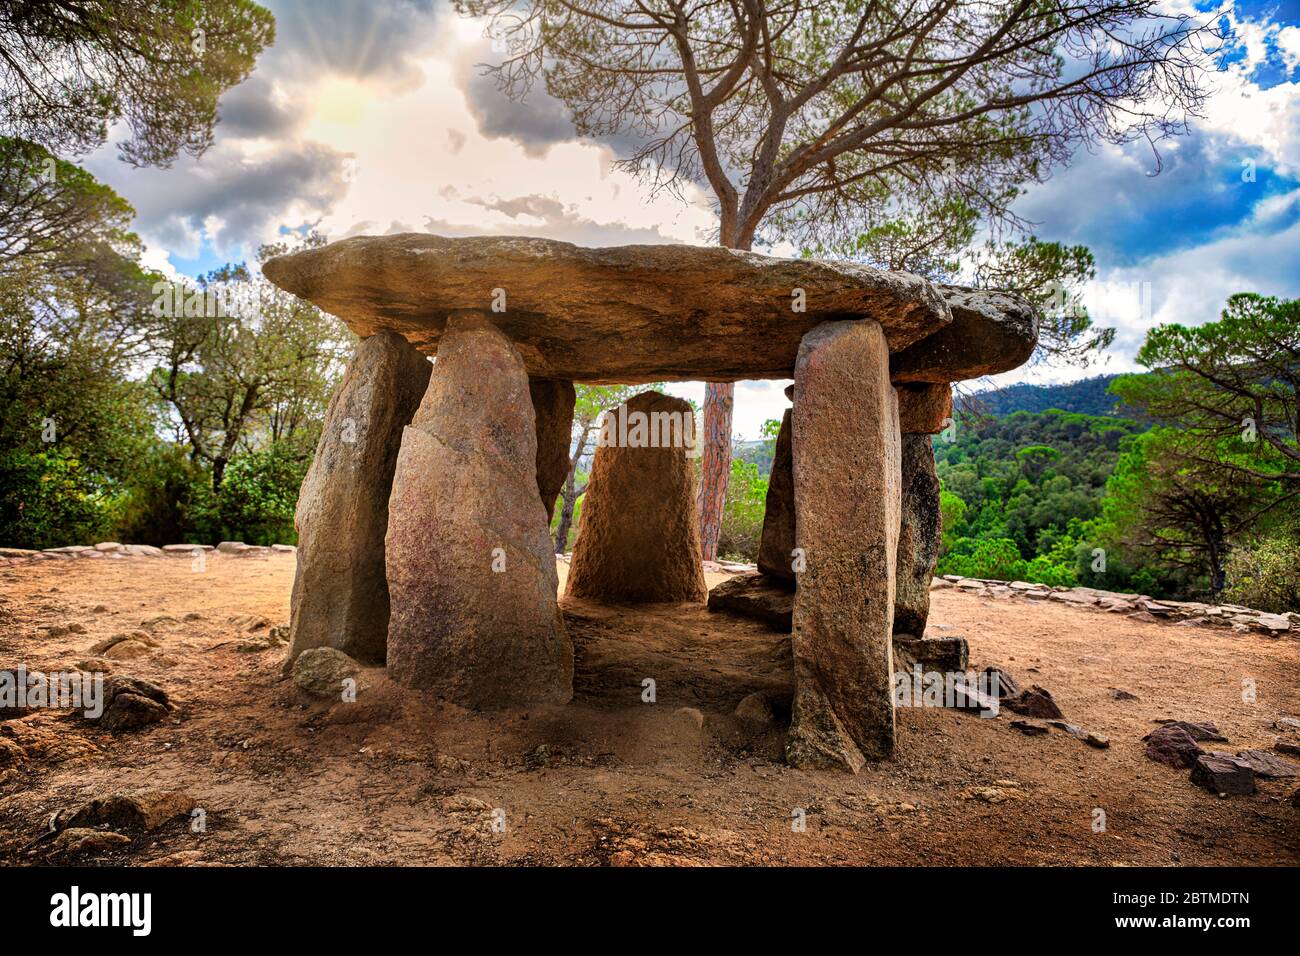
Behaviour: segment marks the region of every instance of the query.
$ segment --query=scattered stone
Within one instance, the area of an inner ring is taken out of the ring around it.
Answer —
[[[151,649],[149,645],[141,641],[129,638],[114,643],[103,652],[106,657],[111,660],[128,660],[137,658],[147,655]]]
[[[1257,776],[1266,779],[1282,779],[1300,776],[1300,767],[1277,756],[1273,753],[1265,750],[1255,749],[1249,749],[1236,752],[1237,758],[1246,762]]]
[[[441,803],[443,810],[450,813],[481,813],[490,812],[492,808],[490,804],[483,800],[466,794],[454,794],[443,799]]]
[[[28,755],[25,749],[15,741],[0,736],[0,770],[7,770],[25,763],[28,759]]]
[[[60,832],[51,845],[54,850],[68,854],[97,853],[115,849],[130,843],[131,838],[115,832],[99,830],[83,827],[71,827]]]
[[[143,631],[136,631],[129,633],[119,633],[95,643],[87,650],[91,654],[103,654],[120,643],[132,641],[146,645],[146,652],[149,648],[159,646],[157,639]]]
[[[1300,744],[1294,743],[1280,739],[1276,739],[1272,748],[1276,751],[1291,756],[1300,757]]]
[[[461,774],[469,772],[473,769],[471,764],[453,755],[439,752],[434,754],[431,760],[432,767],[440,774]]]
[[[277,553],[292,554],[296,553],[297,549],[294,545],[274,544],[270,546],[272,552]]]
[[[681,429],[655,427],[655,421],[683,423],[694,414],[688,402],[682,399],[652,391],[640,393],[604,415],[601,434],[628,436],[626,448],[617,441],[597,447],[583,504],[578,535],[567,580],[566,595],[608,602],[705,602],[708,591],[699,558],[700,546],[693,464]],[[639,418],[651,424],[637,443],[632,429]],[[652,436],[657,447],[647,447]]]
[[[106,701],[111,701],[120,693],[129,693],[148,698],[170,709],[171,704],[169,696],[161,686],[145,679],[126,675],[118,675],[109,678],[105,683],[105,693]]]
[[[1222,735],[1214,723],[1208,721],[1202,722],[1193,722],[1178,720],[1162,720],[1158,722],[1165,728],[1174,727],[1182,729],[1191,736],[1193,740],[1200,742],[1226,742],[1228,738]],[[1148,737],[1157,732],[1152,732]]]
[[[1088,732],[1083,739],[1085,743],[1097,749],[1108,749],[1110,745],[1109,738],[1105,735],[1094,732]]]
[[[303,691],[320,698],[341,698],[345,688],[344,680],[357,680],[357,690],[363,689],[359,677],[362,671],[361,665],[343,652],[331,647],[314,647],[303,651],[293,663],[291,673],[294,684]]]
[[[704,715],[699,709],[691,707],[679,707],[674,712],[674,717],[684,722],[698,730],[702,730],[704,723]]]
[[[908,663],[907,659],[920,665],[925,670],[954,673],[967,671],[969,656],[969,647],[965,638],[955,636],[945,637],[916,639],[907,634],[894,633],[893,642],[895,650],[905,655],[904,665]]]
[[[963,681],[954,681],[951,686],[951,691],[954,709],[969,711],[977,711],[983,713],[996,715],[1000,709],[1001,703],[999,699],[982,691],[978,681],[974,684]],[[945,700],[949,691],[945,686]]]
[[[123,550],[123,545],[116,542],[100,542],[94,546],[95,550],[102,553],[115,552]]]
[[[1049,728],[1042,724],[1027,720],[1018,719],[1011,721],[1010,726],[1015,729],[1028,736],[1040,736],[1048,734]]]
[[[192,554],[196,551],[212,551],[212,545],[208,544],[164,544],[162,548],[164,554],[175,555],[188,555]]]
[[[243,542],[229,541],[222,541],[217,546],[217,551],[224,554],[237,554],[247,550],[249,546]]]
[[[1114,700],[1121,701],[1132,701],[1141,700],[1138,696],[1123,689],[1111,688],[1111,696]]]
[[[789,633],[792,626],[794,595],[791,584],[758,572],[751,572],[734,576],[714,586],[708,593],[708,607],[711,612],[730,611],[762,622],[774,631]]]
[[[1087,733],[1084,729],[1063,720],[1049,720],[1049,725],[1079,739],[1083,739]]]
[[[760,691],[749,694],[740,701],[734,711],[735,715],[747,724],[758,727],[769,727],[775,723],[775,715],[765,692]]]
[[[168,695],[160,686],[144,679],[118,674],[107,679],[104,685],[104,711],[98,718],[90,720],[110,732],[117,733],[135,729],[159,722],[169,716],[172,710]]]
[[[61,716],[47,710],[22,720],[13,720],[0,723],[0,738],[7,739],[22,749],[25,759],[42,763],[59,764],[99,755],[101,750],[83,734],[69,733]]]
[[[1012,799],[1018,799],[1019,795],[1009,788],[989,787],[975,787],[964,792],[964,798],[968,800],[975,800],[992,804],[999,804]]]
[[[1006,707],[1014,712],[1025,716],[1048,719],[1060,719],[1064,716],[1051,693],[1038,685],[1031,685],[1030,687],[1003,702]]]
[[[176,867],[209,865],[202,862],[202,851],[196,849],[175,852],[140,863],[141,867]]]
[[[982,686],[992,689],[996,688],[997,696],[1002,700],[1015,697],[1020,694],[1021,690],[1018,683],[1010,673],[1001,667],[993,666],[986,666],[982,672],[981,678],[984,682]]]
[[[1222,795],[1240,795],[1251,794],[1256,791],[1255,774],[1249,762],[1228,754],[1211,753],[1198,756],[1192,768],[1191,782],[1214,793]]]
[[[1182,727],[1170,725],[1158,729],[1144,737],[1146,744],[1146,756],[1155,761],[1180,769],[1191,767],[1204,752],[1197,744],[1195,739]]]
[[[1300,719],[1289,717],[1282,717],[1274,721],[1274,729],[1296,733],[1300,733]]]
[[[117,694],[98,722],[105,729],[113,733],[118,733],[135,729],[159,722],[167,717],[169,712],[166,707],[149,698],[132,693],[121,692]]]
[[[154,830],[175,817],[188,814],[195,808],[195,800],[183,791],[144,789],[131,792],[120,792],[105,798],[96,798],[73,812],[59,812],[52,821],[52,828],[60,831],[73,828],[101,826],[134,832]]]

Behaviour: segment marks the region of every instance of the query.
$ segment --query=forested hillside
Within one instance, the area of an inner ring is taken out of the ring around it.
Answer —
[[[1100,515],[1107,483],[1120,458],[1144,427],[1133,420],[1052,410],[1040,413],[1018,412],[1002,417],[961,414],[951,437],[942,434],[934,438],[936,467],[943,486],[944,541],[939,573],[1036,580],[1054,584],[1074,584],[1091,575],[1092,523]],[[1155,581],[1142,581],[1150,589]]]
[[[1090,415],[1118,415],[1141,420],[1140,411],[1124,405],[1118,397],[1109,391],[1110,385],[1119,375],[1102,375],[1064,384],[1040,385],[1024,383],[957,396],[958,410],[1002,416],[1018,412],[1045,412],[1053,409]]]

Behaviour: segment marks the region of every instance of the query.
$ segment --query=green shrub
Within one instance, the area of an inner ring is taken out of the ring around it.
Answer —
[[[756,464],[738,459],[733,459],[722,518],[718,549],[718,554],[732,560],[755,561],[757,556],[765,512],[768,478],[761,475]]]
[[[297,498],[307,465],[281,450],[278,444],[266,449],[250,453],[236,459],[226,468],[220,488],[215,493],[207,486],[195,488],[190,513],[191,524],[198,539],[208,541],[237,540],[252,544],[297,543],[293,521]]]
[[[1228,585],[1224,593],[1229,602],[1276,613],[1300,611],[1300,536],[1282,534],[1234,549],[1228,557],[1225,568]]]
[[[0,524],[4,537],[0,545],[37,549],[95,542],[108,536],[114,520],[114,502],[103,482],[76,458],[67,456],[55,447],[47,452],[30,453],[18,449],[0,455]]]

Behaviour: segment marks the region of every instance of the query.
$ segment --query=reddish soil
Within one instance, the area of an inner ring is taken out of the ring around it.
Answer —
[[[113,669],[160,682],[180,705],[175,720],[113,737],[62,713],[45,712],[0,725],[28,742],[30,760],[0,773],[0,861],[13,864],[67,863],[40,836],[51,813],[119,789],[182,788],[207,812],[207,832],[193,833],[183,818],[116,849],[79,857],[76,862],[131,866],[177,853],[176,862],[250,864],[810,864],[1293,865],[1300,861],[1300,810],[1287,801],[1298,781],[1262,781],[1255,795],[1220,798],[1190,784],[1187,774],[1145,759],[1141,738],[1159,718],[1213,720],[1231,741],[1220,749],[1271,748],[1275,718],[1300,714],[1300,640],[1143,622],[1088,609],[935,591],[930,634],[967,636],[973,665],[1001,664],[1021,682],[1050,688],[1071,722],[1110,737],[1111,749],[1098,751],[1059,731],[1031,739],[1010,728],[1011,714],[992,719],[939,709],[900,709],[898,758],[854,776],[796,771],[780,762],[782,725],[755,732],[731,714],[750,691],[790,687],[789,637],[694,606],[610,607],[567,601],[564,608],[577,653],[576,696],[571,705],[475,714],[397,688],[376,669],[357,704],[317,702],[280,677],[283,650],[241,651],[247,639],[287,620],[293,556],[213,557],[201,574],[185,558],[51,561],[0,569],[0,664],[68,669],[102,638],[146,625],[162,647]],[[656,703],[642,702],[642,680],[655,680]],[[791,828],[797,808],[807,815],[804,833]],[[81,632],[50,636],[54,626],[82,625]],[[1254,681],[1255,701],[1243,701],[1243,680]],[[1111,688],[1122,688],[1140,699],[1115,701]],[[1105,811],[1105,831],[1094,831],[1095,808]],[[677,708],[698,708],[703,728]]]

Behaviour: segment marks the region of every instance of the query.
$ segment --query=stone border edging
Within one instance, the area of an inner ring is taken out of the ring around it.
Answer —
[[[125,545],[115,542],[102,542],[92,546],[69,546],[40,550],[12,548],[0,548],[0,566],[26,564],[40,561],[86,559],[107,559],[120,560],[132,557],[144,557],[153,558],[173,556],[188,557],[197,551],[213,554],[247,557],[297,553],[294,546],[279,544],[267,546],[254,546],[239,542],[225,541],[216,546],[190,543],[166,545],[161,548],[148,545]]]
[[[1213,605],[1196,602],[1164,600],[1156,601],[1148,596],[1107,591],[1088,587],[1065,588],[1027,582],[969,578],[953,575],[944,575],[933,578],[931,590],[953,588],[983,596],[1002,597],[1017,597],[1028,600],[1051,600],[1079,607],[1091,607],[1108,612],[1142,616],[1139,620],[1171,623],[1183,626],[1204,626],[1229,627],[1240,632],[1253,631],[1277,636],[1289,632],[1300,632],[1300,613],[1275,614],[1237,605]]]

